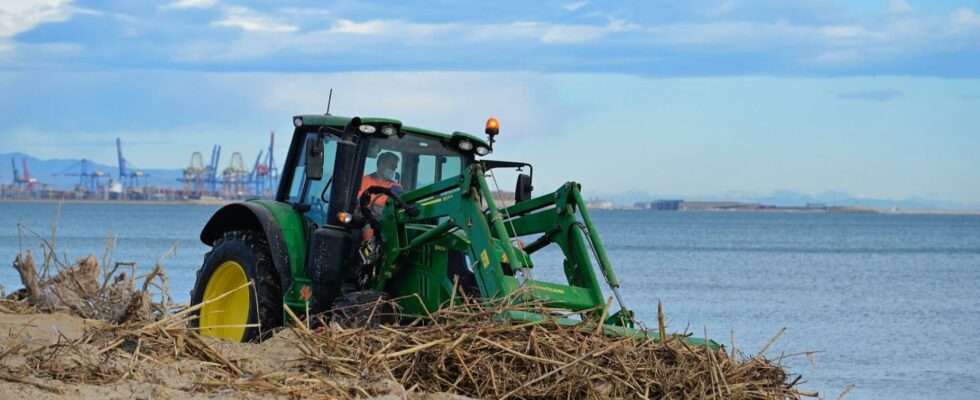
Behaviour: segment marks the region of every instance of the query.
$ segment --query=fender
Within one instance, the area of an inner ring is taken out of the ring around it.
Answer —
[[[302,268],[305,264],[306,250],[305,232],[300,214],[288,205],[272,201],[246,201],[225,205],[212,216],[201,232],[200,240],[210,247],[224,232],[236,230],[250,230],[263,232],[266,236],[269,245],[273,263],[280,277],[280,281],[285,295],[293,289],[295,278],[305,281],[305,272]]]

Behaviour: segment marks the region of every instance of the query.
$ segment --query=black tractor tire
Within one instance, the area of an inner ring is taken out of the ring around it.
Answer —
[[[373,291],[351,292],[336,299],[333,304],[330,313],[330,321],[347,328],[373,327],[383,324],[391,324],[397,322],[395,310],[386,293]]]
[[[202,267],[198,270],[195,284],[190,294],[192,306],[202,303],[209,283],[218,268],[227,262],[231,261],[241,266],[247,280],[253,283],[249,288],[247,325],[256,325],[246,327],[239,342],[257,342],[270,337],[274,329],[283,326],[282,289],[271,256],[271,252],[266,238],[263,233],[252,231],[228,231],[214,242],[212,250],[205,255]],[[209,335],[211,331],[201,326],[200,316],[201,308],[191,314],[196,317],[190,323],[193,328],[203,328],[200,332],[205,335]]]

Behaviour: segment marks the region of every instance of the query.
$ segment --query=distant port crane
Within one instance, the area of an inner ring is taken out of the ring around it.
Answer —
[[[15,160],[12,156],[11,158],[11,162],[13,174],[13,178],[12,185],[16,186],[20,183],[20,179],[19,172],[17,169]]]
[[[87,159],[82,160],[63,170],[57,173],[51,174],[54,176],[75,176],[79,177],[79,181],[78,188],[86,192],[93,193],[99,192],[102,185],[101,180],[109,175],[104,171],[100,170],[95,167],[95,163]]]
[[[247,178],[249,175],[249,170],[245,169],[242,155],[238,152],[234,152],[231,157],[229,164],[222,172],[222,197],[230,199],[237,199],[248,195],[246,188]]]
[[[139,185],[139,180],[150,176],[130,163],[123,155],[121,144],[121,139],[117,137],[116,141],[118,164],[119,183],[122,185],[122,189],[124,193],[136,189]]]
[[[17,170],[15,161],[12,157],[11,162],[13,169],[14,177],[13,182],[15,187],[25,190],[32,193],[39,185],[38,181],[31,176],[27,158],[22,158],[22,165],[23,167],[22,174]]]
[[[212,155],[207,172],[206,181],[209,193],[213,194],[217,194],[218,174],[218,169],[220,154],[222,149],[220,145],[215,145],[212,151]]]
[[[251,169],[245,169],[242,153],[237,152],[233,153],[227,167],[219,171],[220,157],[222,149],[220,145],[213,145],[210,161],[206,165],[202,153],[196,151],[192,153],[189,164],[183,171],[181,178],[176,179],[183,184],[183,192],[194,199],[203,196],[219,196],[227,198],[243,198],[247,197],[262,198],[271,198],[278,184],[279,176],[279,171],[274,158],[275,131],[271,131],[268,149],[260,150]]]
[[[265,163],[261,162],[264,152],[260,151],[250,177],[253,188],[253,196],[261,198],[271,198],[275,189],[278,184],[279,174],[274,157],[275,130],[270,133],[270,141],[269,146],[265,154]]]
[[[219,179],[217,174],[221,150],[221,145],[213,145],[211,156],[209,163],[205,166],[202,152],[196,151],[192,153],[189,165],[183,171],[182,177],[177,181],[184,183],[184,192],[192,198],[199,198],[202,196],[217,196]]]

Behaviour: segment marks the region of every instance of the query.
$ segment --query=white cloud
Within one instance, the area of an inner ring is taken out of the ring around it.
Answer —
[[[980,28],[980,15],[971,9],[965,8],[960,8],[952,13],[950,19],[956,29],[965,29]]]
[[[581,1],[579,2],[567,3],[560,6],[564,9],[568,11],[575,11],[587,5],[589,3],[586,1]]]
[[[278,10],[281,14],[294,16],[301,17],[305,16],[307,17],[311,16],[320,17],[333,14],[334,13],[330,10],[320,8],[304,7],[284,7]]]
[[[603,27],[584,25],[559,25],[548,28],[540,38],[543,43],[582,43],[594,40],[603,36],[606,31]]]
[[[225,15],[223,19],[212,22],[212,26],[238,28],[247,31],[264,32],[292,33],[298,30],[297,26],[281,22],[275,19],[257,12],[246,7],[236,6],[230,6],[225,8]]]
[[[842,49],[840,50],[831,50],[823,52],[811,57],[809,57],[802,61],[807,64],[821,65],[826,66],[843,66],[852,65],[863,59],[865,59],[869,56],[855,49]]]
[[[721,51],[765,49],[784,43],[791,43],[812,45],[820,34],[812,27],[799,26],[783,22],[767,23],[737,22],[714,22],[710,23],[682,24],[674,24],[643,27],[644,39],[655,45],[689,49],[700,48],[711,48]]]
[[[820,28],[820,32],[830,38],[856,38],[867,34],[863,27],[852,25],[832,25],[830,26],[825,26]]]
[[[379,20],[357,21],[339,18],[328,29],[299,33],[284,30],[289,36],[266,40],[254,37],[226,46],[201,42],[188,53],[177,57],[184,61],[253,59],[284,50],[293,49],[312,54],[366,51],[383,43],[396,42],[401,46],[426,45],[451,46],[469,46],[475,43],[527,43],[538,42],[548,45],[576,45],[600,42],[613,33],[630,31],[629,40],[649,45],[690,49],[724,49],[724,51],[766,49],[773,45],[786,46],[793,45],[820,46],[829,43],[847,44],[864,40],[873,35],[859,26],[835,25],[824,27],[800,26],[783,22],[771,23],[729,22],[643,26],[613,19],[604,25],[569,25],[530,21],[495,24],[418,23],[401,20]]]
[[[963,8],[947,19],[927,16],[892,18],[886,20],[836,24],[798,24],[785,21],[769,22],[732,22],[726,21],[692,24],[688,23],[646,26],[639,29],[641,33],[629,37],[657,47],[667,47],[693,53],[708,53],[758,52],[787,62],[820,67],[849,67],[861,65],[869,66],[912,57],[926,57],[932,54],[955,52],[975,44],[968,33],[980,25],[980,15]]]
[[[719,3],[713,7],[706,7],[701,10],[699,10],[701,14],[711,17],[717,18],[725,15],[737,9],[736,1],[730,0],[719,1]]]
[[[167,4],[160,7],[162,9],[189,9],[194,8],[203,9],[210,8],[218,4],[218,0],[178,0]]]
[[[592,25],[549,25],[540,38],[542,43],[568,44],[583,43],[597,40],[610,33],[631,30],[636,30],[640,28],[638,25],[630,24],[620,20],[612,20],[604,26]]]
[[[480,133],[487,118],[491,116],[499,118],[506,126],[505,133],[511,142],[538,132],[560,129],[559,102],[547,100],[553,79],[546,75],[529,73],[491,72],[358,72],[329,74],[290,74],[286,79],[280,74],[242,74],[228,79],[228,86],[241,91],[241,82],[246,79],[252,95],[246,96],[257,103],[257,112],[269,115],[290,115],[321,112],[325,109],[329,90],[334,89],[331,112],[337,115],[384,116],[401,119],[405,124],[450,132],[456,130]]]
[[[888,12],[898,14],[907,13],[912,11],[915,9],[905,0],[890,0],[887,7]]]
[[[505,24],[468,25],[453,23],[418,23],[401,20],[371,20],[360,22],[340,18],[327,30],[320,33],[331,34],[351,34],[384,37],[410,42],[417,42],[428,40],[447,42],[487,42],[515,40],[535,40],[545,43],[582,43],[598,39],[609,33],[637,29],[637,25],[630,24],[620,20],[612,20],[605,25],[572,25],[552,24],[541,22],[516,22]]]
[[[400,20],[371,20],[363,22],[357,22],[346,19],[339,19],[328,29],[319,33],[326,34],[351,34],[384,37],[412,42],[428,39],[435,35],[442,33],[460,33],[461,25],[451,23],[416,23]]]
[[[71,0],[4,0],[0,5],[0,37],[11,37],[22,32],[28,31],[43,23],[67,21],[77,10],[70,6]]]
[[[347,19],[339,19],[334,24],[327,32],[356,34],[369,35],[377,35],[391,30],[392,21],[376,20],[372,20],[360,23],[355,22]]]
[[[182,48],[174,59],[185,62],[229,61],[257,59],[281,52],[297,52],[314,55],[333,54],[376,54],[379,49],[389,53],[402,51],[402,56],[413,58],[417,47],[427,54],[437,51],[453,52],[475,46],[514,46],[524,49],[535,46],[585,46],[606,45],[647,49],[668,48],[692,54],[764,54],[783,63],[832,68],[868,65],[959,50],[974,45],[971,36],[980,25],[980,15],[969,9],[960,9],[947,16],[912,15],[890,16],[883,14],[881,19],[845,20],[827,23],[804,23],[781,20],[770,22],[739,20],[723,20],[695,23],[677,23],[642,25],[617,19],[602,23],[565,24],[543,21],[520,21],[480,24],[468,23],[428,23],[399,19],[334,19],[326,29],[301,31],[287,19],[277,20],[243,7],[227,7],[225,19],[212,24],[254,31],[277,32],[282,34],[268,37],[251,36],[229,43],[204,38]],[[571,59],[577,59],[575,55],[557,55]]]

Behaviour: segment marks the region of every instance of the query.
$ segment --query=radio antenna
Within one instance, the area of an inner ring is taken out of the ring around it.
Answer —
[[[333,90],[332,87],[329,91],[328,99],[328,103],[326,113],[325,115],[330,115],[330,109],[332,98],[332,94]]]

